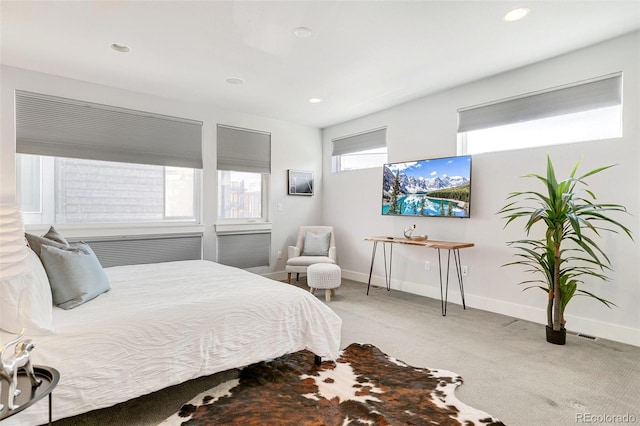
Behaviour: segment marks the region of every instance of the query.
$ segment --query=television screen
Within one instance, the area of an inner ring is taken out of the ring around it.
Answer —
[[[447,217],[470,218],[471,176],[471,155],[384,164],[383,171],[382,215],[438,217]]]

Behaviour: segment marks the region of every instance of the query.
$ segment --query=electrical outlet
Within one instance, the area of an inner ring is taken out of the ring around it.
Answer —
[[[462,265],[461,270],[462,268],[462,276],[464,277],[468,277],[469,275],[469,269],[467,265]]]
[[[426,271],[430,271],[431,269],[430,261],[426,260],[424,264],[424,268]]]
[[[277,254],[277,259],[282,259],[282,251],[278,251]]]

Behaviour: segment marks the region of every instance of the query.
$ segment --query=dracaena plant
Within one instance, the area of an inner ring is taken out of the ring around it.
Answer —
[[[614,166],[599,167],[576,178],[579,160],[567,178],[558,182],[551,159],[547,155],[547,171],[546,176],[530,174],[523,177],[537,179],[544,187],[544,191],[511,192],[505,205],[499,212],[507,221],[504,227],[519,219],[525,220],[524,228],[527,238],[506,243],[516,249],[516,260],[505,265],[518,265],[525,266],[526,271],[534,274],[535,278],[519,283],[527,286],[523,289],[539,288],[548,293],[547,314],[547,325],[557,331],[565,327],[564,311],[570,301],[576,294],[592,297],[610,308],[616,304],[579,287],[589,277],[608,282],[607,270],[611,270],[611,261],[594,239],[605,232],[623,233],[632,238],[630,230],[618,221],[610,217],[609,213],[626,212],[626,208],[620,204],[599,203],[594,193],[588,189],[585,179]],[[540,230],[545,233],[537,239],[530,236],[539,235]]]

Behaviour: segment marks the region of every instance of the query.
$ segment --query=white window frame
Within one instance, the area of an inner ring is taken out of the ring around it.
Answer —
[[[359,151],[347,154],[332,156],[332,173],[339,173],[373,168],[380,167],[387,163],[388,157],[387,147],[384,147],[384,152],[369,153],[371,150]],[[355,155],[366,156],[380,156],[384,155],[384,159],[381,160],[379,164],[369,166],[365,167],[343,168],[342,164],[343,162],[343,157],[348,156],[357,156]]]
[[[217,224],[222,225],[239,225],[244,224],[265,223],[269,222],[269,208],[270,174],[268,173],[260,173],[262,177],[261,190],[261,216],[256,218],[227,218],[220,216],[220,201],[221,185],[219,173],[226,170],[217,170],[217,188],[218,198],[216,202],[216,208]],[[250,172],[254,174],[258,172]],[[266,228],[258,228],[262,230]],[[232,172],[234,170],[228,170]]]
[[[218,123],[216,128],[217,146],[217,171],[216,176],[217,182],[216,189],[217,193],[216,206],[216,223],[222,226],[227,225],[233,226],[247,224],[268,223],[269,217],[269,211],[271,164],[271,132],[244,128]],[[262,174],[261,197],[262,210],[260,218],[226,218],[220,216],[220,204],[221,184],[220,171],[226,171],[244,173],[258,173]]]
[[[163,220],[159,221],[133,222],[135,221],[121,222],[62,223],[55,223],[55,161],[56,157],[38,155],[40,166],[40,210],[35,212],[26,211],[22,213],[26,226],[35,229],[51,224],[68,229],[99,228],[119,228],[132,226],[172,227],[185,225],[187,226],[202,225],[201,195],[202,191],[202,171],[194,168],[194,196],[193,201],[194,217],[166,217],[166,206],[163,207]],[[166,201],[165,187],[166,183],[166,177],[163,181],[163,206]]]

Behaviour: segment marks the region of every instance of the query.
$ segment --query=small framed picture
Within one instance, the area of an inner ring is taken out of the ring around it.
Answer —
[[[288,173],[288,194],[292,195],[313,196],[313,191],[314,180],[313,172],[309,171],[289,170]]]

